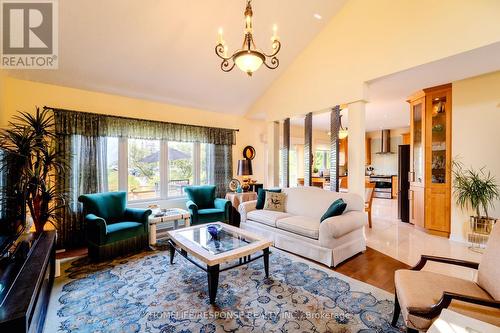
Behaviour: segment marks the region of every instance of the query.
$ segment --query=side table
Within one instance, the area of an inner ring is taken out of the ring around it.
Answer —
[[[174,229],[178,229],[179,226],[178,223],[180,220],[184,220],[184,227],[190,227],[190,220],[191,216],[189,212],[183,209],[177,208],[163,210],[157,209],[153,209],[153,213],[149,219],[149,242],[151,245],[155,245],[158,239],[166,238],[169,227],[166,222],[174,222]]]
[[[230,213],[230,224],[234,226],[239,227],[241,217],[238,211],[238,208],[241,203],[254,200],[257,200],[257,192],[244,192],[240,193],[234,192],[227,192],[225,198],[230,201],[232,205]]]

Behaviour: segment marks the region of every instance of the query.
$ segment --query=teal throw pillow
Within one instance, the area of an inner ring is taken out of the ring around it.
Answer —
[[[337,200],[333,202],[321,218],[321,222],[330,217],[337,216],[341,215],[345,210],[347,206],[347,204],[342,200],[344,199],[337,199]]]

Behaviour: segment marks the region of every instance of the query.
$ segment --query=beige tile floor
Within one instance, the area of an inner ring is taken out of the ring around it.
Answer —
[[[366,228],[367,245],[372,248],[407,264],[411,265],[415,265],[422,254],[448,257],[472,261],[479,262],[481,258],[481,254],[471,251],[466,244],[452,241],[446,238],[430,235],[417,229],[411,225],[406,223],[400,222],[397,217],[397,200],[379,199],[374,199],[372,207],[372,213],[373,225],[372,229]],[[475,279],[475,271],[465,268],[454,266],[435,263],[427,264],[425,269],[462,278]]]

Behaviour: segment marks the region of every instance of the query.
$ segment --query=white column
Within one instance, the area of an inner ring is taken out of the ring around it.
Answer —
[[[267,125],[267,162],[266,171],[267,175],[266,180],[267,178],[266,187],[279,187],[279,162],[280,158],[279,149],[280,141],[279,126],[279,122],[269,122]]]
[[[355,193],[361,195],[364,199],[365,185],[365,107],[366,103],[362,101],[352,103],[348,104],[348,184],[348,189],[350,193]]]

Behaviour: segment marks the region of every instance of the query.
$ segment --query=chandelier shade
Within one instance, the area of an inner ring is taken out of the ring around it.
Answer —
[[[235,66],[250,76],[255,72],[263,65],[270,69],[276,69],[279,65],[279,61],[276,56],[279,52],[281,48],[281,44],[276,34],[277,30],[276,26],[273,27],[274,33],[272,40],[272,54],[267,54],[257,49],[253,37],[253,22],[252,24],[253,11],[251,5],[251,0],[248,0],[245,13],[246,28],[242,48],[234,52],[232,56],[227,56],[227,46],[222,36],[222,29],[219,30],[219,38],[218,43],[215,48],[215,52],[218,57],[222,59],[221,67],[222,71],[227,72],[231,71]]]

